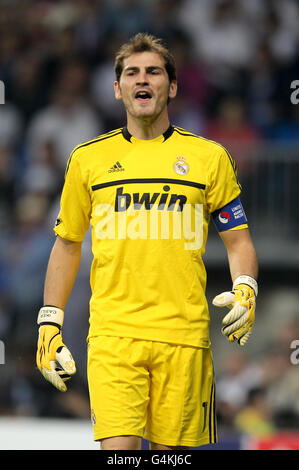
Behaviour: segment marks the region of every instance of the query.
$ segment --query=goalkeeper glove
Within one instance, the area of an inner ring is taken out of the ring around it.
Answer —
[[[56,307],[48,306],[43,306],[39,312],[37,322],[39,326],[38,344],[36,358],[37,367],[45,378],[59,390],[65,392],[67,389],[65,382],[71,378],[76,372],[75,362],[70,352],[63,342],[61,334],[61,328],[63,324],[64,314],[63,310]]]
[[[220,307],[228,307],[230,310],[228,314],[223,318],[222,324],[223,326],[221,331],[231,342],[238,341],[239,345],[244,346],[246,343],[251,333],[255,319],[255,311],[256,297],[258,293],[258,286],[256,280],[249,276],[241,275],[233,282],[233,290],[230,292],[224,292],[216,296],[213,300],[213,305]]]

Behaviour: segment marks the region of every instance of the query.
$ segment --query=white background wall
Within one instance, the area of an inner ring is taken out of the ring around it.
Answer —
[[[99,443],[93,442],[93,431],[90,421],[80,420],[67,420],[51,419],[29,418],[20,418],[6,417],[0,419],[0,450],[99,450]]]

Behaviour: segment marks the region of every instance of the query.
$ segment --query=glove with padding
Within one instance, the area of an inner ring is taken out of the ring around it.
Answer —
[[[76,372],[76,368],[74,360],[69,350],[62,341],[61,328],[63,324],[64,314],[63,310],[56,307],[49,306],[45,306],[40,309],[37,321],[39,328],[38,342],[36,358],[37,367],[40,371],[46,380],[53,384],[60,391],[65,392],[67,389],[65,382],[71,378]]]
[[[255,318],[255,313],[256,297],[258,293],[258,288],[256,280],[249,276],[241,275],[233,282],[233,290],[229,292],[224,292],[216,296],[213,300],[213,305],[220,307],[228,307],[230,310],[228,314],[222,319],[222,333],[227,337],[230,342],[238,341],[239,345],[244,346],[248,340],[254,324]]]

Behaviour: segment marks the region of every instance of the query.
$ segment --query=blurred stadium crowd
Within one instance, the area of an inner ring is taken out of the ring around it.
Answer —
[[[226,145],[236,161],[245,180],[249,160],[245,156],[264,140],[289,146],[298,145],[299,127],[299,107],[290,102],[290,83],[299,77],[299,0],[291,0],[6,0],[0,0],[0,78],[5,86],[5,104],[0,106],[0,337],[5,343],[6,365],[0,365],[0,415],[90,417],[85,375],[85,341],[88,325],[90,246],[89,235],[84,243],[82,264],[68,307],[64,339],[74,354],[79,371],[67,396],[51,390],[36,370],[34,360],[37,330],[35,326],[37,313],[42,301],[43,284],[48,258],[54,239],[52,229],[57,215],[66,162],[71,151],[78,144],[123,125],[125,116],[121,104],[114,99],[113,90],[114,72],[113,67],[114,53],[122,43],[136,32],[145,31],[164,38],[176,58],[180,94],[169,106],[171,120],[174,124]],[[256,333],[258,350],[251,349],[251,357],[233,347],[218,363],[217,403],[220,428],[228,431],[239,430],[261,435],[269,435],[277,428],[295,428],[299,422],[299,368],[290,363],[290,341],[299,337],[298,324],[294,318],[298,313],[295,306],[283,325],[278,323],[279,313],[271,321],[277,321],[279,335],[269,344],[264,344],[262,335],[270,325],[264,322]]]

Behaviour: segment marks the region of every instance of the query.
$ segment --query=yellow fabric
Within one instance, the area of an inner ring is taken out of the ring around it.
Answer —
[[[128,139],[121,128],[77,147],[69,158],[61,200],[61,208],[55,230],[56,235],[75,241],[82,241],[91,223],[92,230],[92,247],[94,257],[91,270],[90,337],[100,335],[122,336],[209,348],[209,312],[205,296],[206,282],[206,273],[202,258],[205,251],[210,214],[239,196],[240,189],[233,160],[222,146],[175,127],[168,133],[152,140]]]
[[[231,230],[233,231],[240,230],[248,228],[248,224],[244,224],[237,226],[230,229]]]
[[[217,435],[215,411],[215,388],[211,348],[196,348],[149,341],[104,336],[90,339],[88,349],[88,378],[91,406],[91,416],[94,432],[94,440],[128,434],[143,437],[152,442],[172,446],[198,446],[217,442]]]

